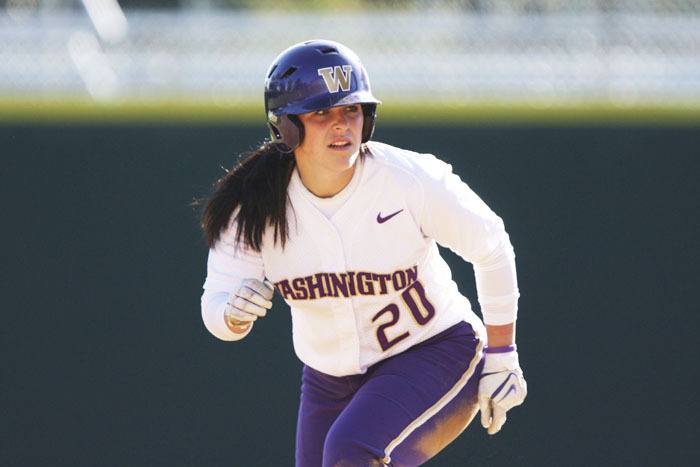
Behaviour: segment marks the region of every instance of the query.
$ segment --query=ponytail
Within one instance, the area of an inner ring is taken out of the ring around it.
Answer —
[[[244,241],[247,246],[255,251],[261,251],[263,234],[268,226],[274,227],[274,242],[279,241],[284,248],[288,235],[287,212],[287,190],[295,165],[294,155],[281,153],[272,142],[266,142],[255,151],[243,155],[242,159],[220,179],[215,184],[214,191],[207,201],[202,215],[201,222],[209,247],[213,247],[229,224],[232,214],[238,209],[235,219],[237,226],[235,236],[237,243]]]

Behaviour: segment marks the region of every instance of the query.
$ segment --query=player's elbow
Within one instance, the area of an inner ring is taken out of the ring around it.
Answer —
[[[514,249],[510,241],[509,236],[503,229],[488,237],[488,241],[484,241],[480,246],[478,254],[473,255],[470,260],[476,269],[487,271],[501,268],[513,262],[515,257]]]
[[[212,335],[218,339],[224,341],[232,341],[236,340],[234,336],[230,335],[234,333],[224,334],[219,327],[210,322],[207,318],[204,310],[202,310],[202,317],[204,325],[207,331]]]

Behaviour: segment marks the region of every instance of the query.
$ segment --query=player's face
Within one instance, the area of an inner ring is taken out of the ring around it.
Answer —
[[[300,119],[304,126],[304,137],[302,143],[295,151],[296,158],[303,158],[307,161],[333,171],[345,170],[352,167],[359,152],[363,123],[363,112],[360,104],[344,105],[299,115]]]

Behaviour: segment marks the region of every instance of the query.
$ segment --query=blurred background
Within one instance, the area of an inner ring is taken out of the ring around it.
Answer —
[[[290,44],[313,38],[333,39],[354,48],[368,69],[375,95],[382,100],[374,139],[443,158],[504,220],[516,250],[521,293],[517,343],[531,392],[524,406],[512,411],[503,432],[491,439],[475,422],[429,466],[694,465],[700,452],[693,382],[700,376],[696,356],[700,192],[697,181],[700,164],[700,0],[465,0],[459,1],[277,0],[0,0],[0,144],[3,202],[3,287],[0,384],[0,465],[105,466],[292,466],[300,365],[293,352],[288,307],[277,297],[272,313],[243,343],[221,343],[205,331],[198,311],[207,253],[193,200],[207,196],[212,184],[241,152],[257,147],[267,136],[262,101],[263,77],[271,61]],[[478,310],[471,266],[443,249],[461,290]]]
[[[135,115],[155,103],[170,111],[193,105],[202,107],[199,117],[235,118],[260,108],[261,78],[274,57],[289,45],[312,38],[333,38],[355,49],[371,72],[374,89],[387,102],[386,113],[401,113],[395,103],[426,105],[479,118],[484,110],[512,116],[514,109],[544,114],[541,108],[566,107],[597,114],[649,107],[676,115],[697,114],[700,100],[700,2],[692,0],[430,0],[355,0],[261,1],[227,0],[3,0],[0,4],[0,93],[4,118],[22,113],[54,115],[54,109],[93,107],[95,103],[130,109]],[[31,108],[38,101],[51,107]]]

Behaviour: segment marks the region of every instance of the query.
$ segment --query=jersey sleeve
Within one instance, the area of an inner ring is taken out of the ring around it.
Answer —
[[[494,213],[452,170],[452,166],[431,155],[420,155],[418,165],[418,174],[422,188],[422,205],[420,210],[419,221],[423,234],[433,239],[473,264],[479,301],[485,323],[492,325],[509,324],[517,319],[517,301],[519,296],[513,248],[501,218]]]
[[[264,268],[261,254],[245,247],[235,241],[235,224],[231,223],[214,247],[209,250],[207,265],[207,276],[203,286],[204,292],[201,298],[202,319],[208,331],[221,340],[229,341],[240,340],[248,334],[235,334],[225,324],[223,311],[230,293],[237,291],[243,279],[254,278],[262,281],[264,277]]]

